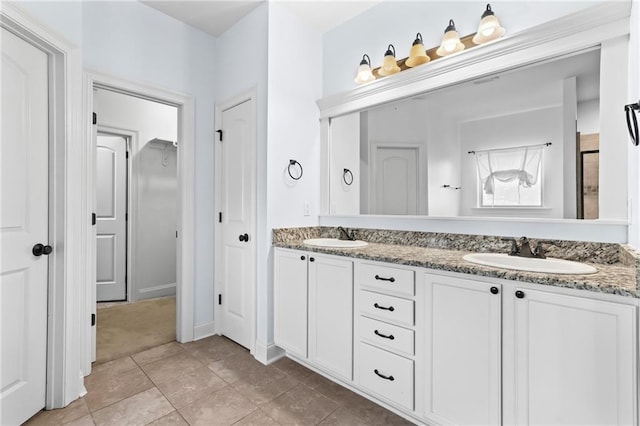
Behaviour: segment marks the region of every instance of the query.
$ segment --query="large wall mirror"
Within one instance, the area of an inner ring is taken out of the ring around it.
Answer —
[[[599,206],[611,202],[607,194],[616,194],[615,199],[626,200],[626,182],[615,181],[623,160],[601,163],[600,151],[615,143],[601,133],[601,112],[616,109],[620,103],[611,96],[600,96],[607,86],[601,83],[601,73],[612,73],[614,56],[606,52],[607,65],[603,67],[603,50],[598,46],[438,89],[401,100],[330,119],[330,154],[329,213],[337,215],[425,215],[439,217],[522,217],[578,219],[625,219],[626,211],[616,213],[617,217],[607,217]],[[626,58],[619,54],[620,66],[626,66]]]

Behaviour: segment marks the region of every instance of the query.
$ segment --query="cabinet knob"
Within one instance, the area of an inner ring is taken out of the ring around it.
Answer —
[[[499,293],[499,289],[497,287],[493,286],[490,288],[490,292],[495,295]]]
[[[386,281],[392,282],[391,283],[395,282],[395,278],[393,277],[388,278],[379,276],[380,275],[375,275],[375,277],[373,277],[377,280]]]
[[[314,262],[315,260],[315,258],[314,257],[310,257],[309,260],[310,262]]]
[[[374,334],[380,337],[385,338],[390,340],[394,340],[395,339],[394,335],[385,335],[381,333],[376,329],[375,331],[374,329]]]
[[[304,261],[306,258],[303,254],[301,257],[300,255],[300,259]]]
[[[524,298],[525,297],[525,293],[523,291],[519,290],[518,289],[515,293],[515,296],[520,299]]]

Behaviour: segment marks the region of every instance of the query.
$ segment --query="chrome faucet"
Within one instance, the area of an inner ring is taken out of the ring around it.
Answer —
[[[349,240],[353,241],[356,239],[352,230],[351,233],[350,233],[342,227],[338,225],[338,230],[340,234],[339,237],[340,240]]]
[[[511,256],[515,256],[531,258],[536,258],[545,259],[544,250],[541,242],[539,241],[533,251],[531,249],[530,242],[527,237],[522,236],[520,240],[520,247],[515,239],[516,238],[507,238],[502,240],[511,242],[511,248],[509,254]]]

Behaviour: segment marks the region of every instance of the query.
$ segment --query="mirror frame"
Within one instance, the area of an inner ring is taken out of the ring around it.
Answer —
[[[321,128],[320,189],[320,225],[332,226],[343,225],[357,227],[381,228],[492,235],[517,235],[529,229],[533,229],[538,237],[574,240],[626,243],[628,239],[628,221],[620,221],[524,218],[478,218],[414,216],[405,217],[365,215],[349,216],[329,216],[330,194],[330,123],[332,118],[361,111],[460,83],[563,56],[600,45],[605,42],[630,33],[631,2],[605,2],[570,15],[541,24],[487,44],[478,46],[454,56],[396,74],[317,101],[320,113]]]

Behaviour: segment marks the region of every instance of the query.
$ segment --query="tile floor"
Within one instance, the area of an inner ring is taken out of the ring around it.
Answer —
[[[327,425],[407,425],[411,423],[345,388],[286,358],[280,360],[269,366],[265,366],[258,362],[243,348],[224,337],[215,336],[183,345],[173,342],[129,356],[94,366],[92,374],[84,379],[88,394],[64,409],[41,412],[28,421],[28,425],[188,425]]]

